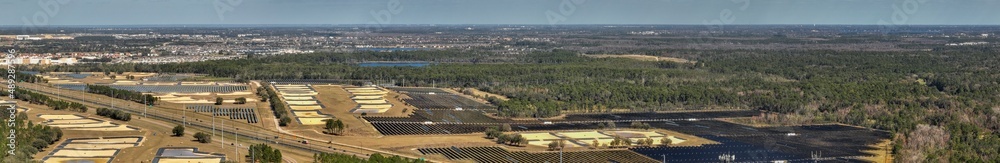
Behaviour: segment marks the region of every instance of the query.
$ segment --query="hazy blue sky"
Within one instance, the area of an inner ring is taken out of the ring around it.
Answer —
[[[1000,24],[1000,0],[744,0],[511,0],[0,0],[0,25],[126,25],[149,24],[876,24],[880,21],[891,24]],[[389,7],[394,2],[398,3],[398,7]]]

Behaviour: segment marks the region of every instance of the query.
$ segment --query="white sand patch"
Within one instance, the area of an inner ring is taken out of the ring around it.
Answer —
[[[140,138],[131,137],[127,137],[125,138],[105,138],[85,139],[76,139],[71,141],[71,143],[122,143],[136,143],[138,142]]]
[[[358,106],[358,109],[388,109],[392,107],[392,105],[390,104],[373,104],[375,105],[367,104],[362,104]]]
[[[114,85],[136,85],[139,83],[135,81],[123,80],[118,80],[111,84]]]
[[[288,107],[290,107],[290,109],[298,111],[299,110],[321,110],[322,108],[322,107],[318,105],[300,106],[293,105]]]
[[[310,96],[317,95],[317,93],[313,92],[298,92],[294,93],[281,93],[282,95],[295,96]]]
[[[92,131],[133,131],[137,129],[130,128],[124,125],[119,125],[117,126],[112,127],[108,127],[88,128],[67,128],[67,130],[73,130]]]
[[[47,120],[58,119],[83,119],[85,118],[80,116],[74,115],[40,115],[39,117]]]
[[[364,92],[352,93],[353,95],[360,96],[379,96],[384,95],[388,92],[381,91],[379,92]]]
[[[118,144],[104,143],[93,143],[95,144],[87,143],[72,143],[64,146],[63,148],[72,149],[121,149],[131,147],[135,147],[136,145],[137,144],[129,143]]]
[[[368,100],[379,99],[383,99],[383,96],[379,96],[375,95],[377,96],[353,96],[352,99],[355,100]]]
[[[294,101],[311,100],[316,100],[311,96],[284,96],[282,97],[286,100]]]
[[[318,105],[318,102],[316,101],[285,101],[290,105]]]
[[[254,94],[252,92],[242,91],[237,91],[239,92],[223,93],[217,93],[217,95],[221,96],[225,96],[242,95],[250,95]]]
[[[110,162],[111,158],[106,158],[86,157],[49,157],[49,158],[43,161],[43,163],[83,163],[90,162],[101,163]]]
[[[185,100],[183,101],[166,101],[169,102],[173,103],[190,104],[212,104],[216,103],[214,101],[202,100]]]
[[[322,120],[329,119],[331,118],[318,118],[302,117],[298,117],[300,118],[296,118],[300,121],[301,124],[306,125],[323,125],[326,123]]]
[[[91,150],[86,150],[66,149],[61,149],[52,154],[52,156],[56,156],[79,157],[111,157],[115,155],[118,151],[118,149],[113,149]]]
[[[603,134],[599,132],[595,131],[575,131],[571,132],[561,132],[556,134],[559,136],[563,136],[568,138],[577,139],[584,139],[605,138],[612,138],[611,136]]]
[[[352,113],[383,113],[388,111],[388,109],[356,109],[352,110]]]
[[[211,93],[207,92],[201,92],[197,93],[173,93],[174,95],[183,96],[204,96],[211,95]]]
[[[104,121],[100,123],[75,124],[48,124],[48,126],[55,127],[65,128],[68,129],[72,128],[91,127],[114,127],[119,125],[111,124],[111,122]]]
[[[521,133],[520,135],[525,138],[529,140],[535,140],[554,139],[561,139],[561,138],[556,136],[549,133]]]
[[[378,100],[355,100],[356,103],[361,104],[385,104],[389,103],[385,100],[380,99]]]
[[[222,161],[222,158],[160,158],[157,163],[218,163]]]
[[[101,121],[90,119],[55,119],[45,123],[48,124],[70,124],[89,123],[96,123],[101,122]]]
[[[329,117],[331,116],[320,114],[319,112],[315,111],[293,111],[293,114],[297,117],[307,118],[314,117]]]

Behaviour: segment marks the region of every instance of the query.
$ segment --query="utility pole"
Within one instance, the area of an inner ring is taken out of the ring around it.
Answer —
[[[212,108],[212,137],[214,137],[216,132],[215,123],[215,114],[217,110],[214,108]]]
[[[188,104],[184,104],[183,106],[182,113],[182,124],[186,129],[186,107],[187,109],[186,105]]]
[[[224,135],[225,127],[224,122],[226,121],[222,120],[221,123],[221,131],[223,132],[220,132],[221,142],[222,148],[223,150],[225,146],[224,145],[224,138],[225,140]]]

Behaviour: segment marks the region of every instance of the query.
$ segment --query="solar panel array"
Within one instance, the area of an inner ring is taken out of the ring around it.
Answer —
[[[228,85],[230,86],[216,85],[107,85],[113,88],[120,89],[142,92],[146,92],[167,93],[171,92],[184,93],[195,93],[204,92],[223,93],[227,93],[247,90],[247,86],[240,85],[238,86]],[[56,86],[67,89],[80,90],[82,91],[86,89],[86,85],[80,84],[60,84]]]
[[[423,155],[434,154],[441,154],[448,158],[453,160],[466,159],[471,159],[477,162],[490,163],[507,163],[516,162],[525,163],[560,162],[560,152],[549,152],[531,153],[524,151],[517,151],[511,152],[499,147],[451,147],[449,148],[422,148],[418,149]],[[627,150],[608,150],[604,151],[584,151],[562,152],[562,162],[611,162],[634,163],[657,163],[658,161]]]
[[[240,119],[247,120],[248,123],[258,123],[259,119],[256,114],[256,109],[251,107],[224,108],[220,108],[210,105],[190,105],[185,108],[192,110],[196,112],[209,112],[214,114],[214,116],[226,116],[232,119]]]

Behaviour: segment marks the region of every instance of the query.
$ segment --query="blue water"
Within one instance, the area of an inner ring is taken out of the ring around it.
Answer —
[[[359,63],[358,65],[362,67],[424,67],[430,65],[430,63],[424,62],[367,62],[363,63]]]

